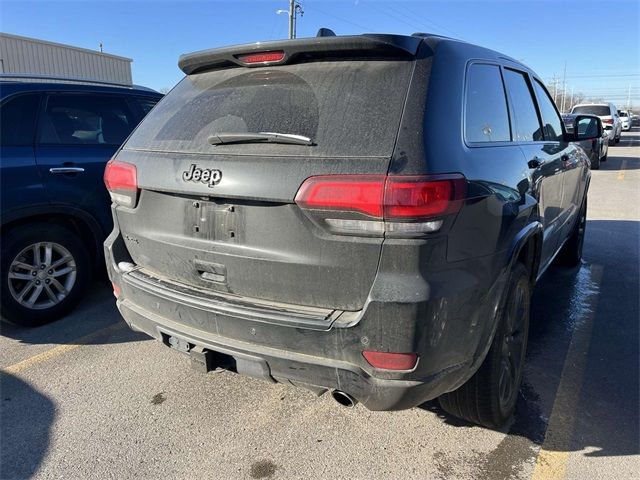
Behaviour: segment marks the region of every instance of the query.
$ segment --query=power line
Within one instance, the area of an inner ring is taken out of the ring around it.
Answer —
[[[400,2],[401,3],[395,3],[387,4],[388,8],[389,7],[393,6],[402,8],[405,12],[405,13],[412,17],[417,17],[419,20],[419,22],[428,28],[427,23],[439,29],[450,33],[459,38],[462,36],[459,33],[448,28],[432,20],[426,20],[420,16],[415,12],[408,8],[404,3]]]
[[[357,23],[346,19],[328,12],[319,9],[314,5],[310,7],[308,2],[307,4],[306,2],[305,7],[308,11],[308,9],[314,10],[319,13],[325,16],[333,18],[347,24],[349,24],[365,31],[374,31],[375,29],[370,28]]]

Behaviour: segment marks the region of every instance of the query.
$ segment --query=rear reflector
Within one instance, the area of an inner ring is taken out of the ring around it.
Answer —
[[[416,353],[397,353],[373,351],[362,351],[363,356],[369,364],[375,368],[389,370],[412,370],[416,365],[418,357]]]
[[[134,207],[137,200],[138,187],[137,184],[137,171],[135,165],[111,159],[106,165],[104,176],[104,182],[114,203],[130,207]]]
[[[268,63],[279,62],[283,60],[285,56],[284,51],[272,51],[268,52],[263,52],[241,55],[235,56],[238,60],[246,64],[264,64]]]
[[[414,176],[360,175],[335,175],[310,177],[301,186],[294,200],[303,209],[360,213],[387,222],[402,221],[421,222],[426,229],[412,227],[405,231],[436,231],[443,222],[424,222],[439,218],[459,211],[466,195],[466,180],[460,173],[450,175]],[[364,225],[371,231],[380,228]],[[404,229],[398,225],[394,230],[399,232]],[[351,229],[358,229],[358,225],[353,225]],[[332,220],[334,225],[338,224],[337,220]]]

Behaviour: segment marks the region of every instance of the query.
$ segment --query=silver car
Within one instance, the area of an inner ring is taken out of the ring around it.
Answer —
[[[589,114],[598,116],[602,121],[603,125],[609,136],[609,145],[614,145],[620,141],[622,130],[622,125],[617,109],[613,103],[590,103],[588,104],[580,104],[573,107],[571,113],[574,114]]]

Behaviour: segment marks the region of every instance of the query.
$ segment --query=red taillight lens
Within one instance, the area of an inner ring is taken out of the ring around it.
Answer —
[[[416,366],[418,357],[416,353],[397,353],[373,351],[363,351],[362,354],[368,363],[375,368],[389,370],[411,370]]]
[[[236,58],[242,62],[246,64],[262,64],[266,63],[279,62],[283,60],[285,56],[284,51],[271,51],[269,52],[262,52],[242,55],[238,55]]]
[[[466,192],[466,182],[462,176],[433,177],[427,178],[420,176],[411,177],[397,176],[389,176],[385,186],[384,209],[384,220],[394,219],[431,218],[447,215],[459,211]]]
[[[116,299],[119,298],[120,294],[121,294],[121,290],[119,286],[116,283],[112,282],[113,294]]]
[[[462,175],[413,176],[357,175],[316,176],[308,178],[300,188],[295,198],[296,203],[303,208],[321,210],[352,211],[387,220],[415,220],[439,217],[459,211],[466,193],[466,181]]]
[[[613,124],[613,119],[605,119],[601,121],[604,123],[609,124]]]
[[[317,176],[308,178],[301,186],[295,198],[296,203],[303,208],[324,210],[345,211],[359,212],[374,217],[383,217],[383,207],[382,203],[384,187],[385,175],[345,175],[343,176]]]
[[[107,163],[104,174],[104,182],[108,191],[113,201],[118,204],[130,207],[134,207],[137,200],[138,187],[137,182],[137,171],[135,165],[112,159]]]

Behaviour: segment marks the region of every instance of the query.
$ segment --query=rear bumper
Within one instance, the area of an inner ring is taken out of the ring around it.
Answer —
[[[215,352],[232,359],[236,372],[272,381],[310,388],[318,393],[333,389],[344,391],[372,410],[397,410],[411,408],[456,388],[471,376],[486,353],[493,331],[493,318],[498,306],[502,282],[496,278],[488,291],[486,279],[469,275],[459,282],[451,282],[451,271],[424,282],[420,288],[404,292],[401,278],[392,278],[395,288],[391,290],[383,283],[384,264],[364,309],[359,312],[346,312],[336,318],[301,320],[299,314],[291,314],[288,319],[262,317],[254,312],[200,299],[179,291],[162,281],[147,282],[134,272],[122,272],[116,260],[122,258],[124,245],[116,228],[104,244],[109,278],[121,288],[117,305],[126,322],[132,329],[143,332],[167,345],[178,340],[194,352]],[[410,371],[379,370],[370,366],[362,356],[362,350],[418,353],[418,364]],[[465,272],[489,272],[488,265],[465,265]],[[406,286],[420,284],[415,275],[408,275]],[[445,297],[431,298],[436,291]]]

